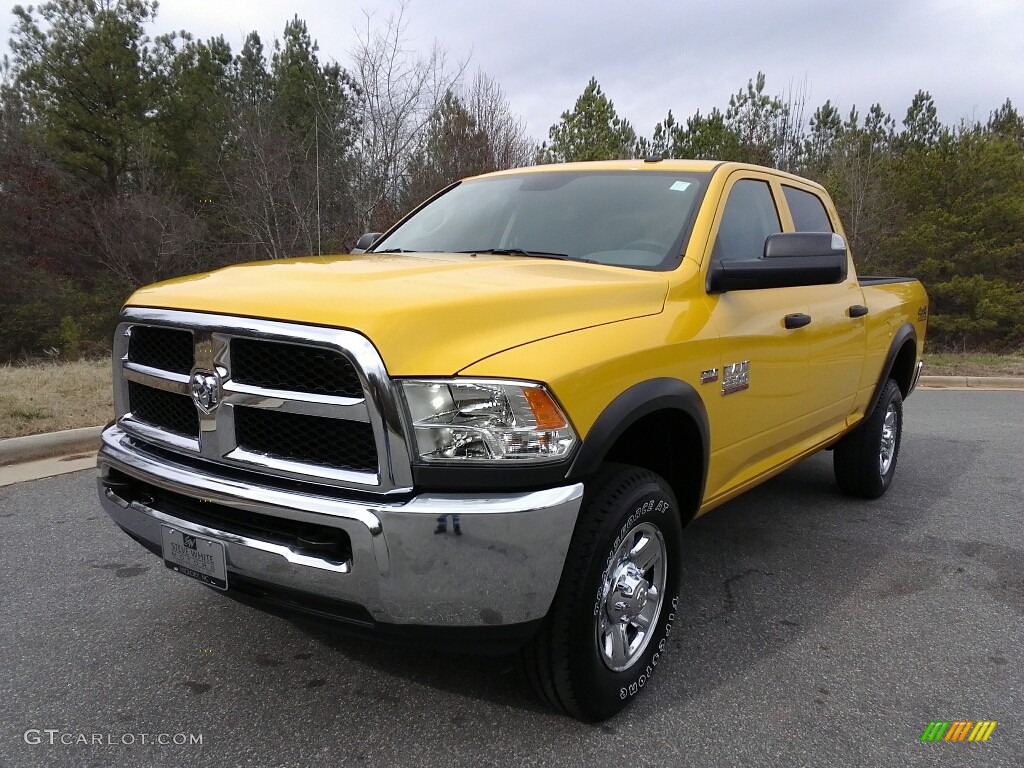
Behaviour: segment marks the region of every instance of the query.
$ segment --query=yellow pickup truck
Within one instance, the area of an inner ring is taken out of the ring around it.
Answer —
[[[119,526],[173,569],[247,603],[335,620],[350,628],[481,648],[517,649],[538,693],[553,706],[581,719],[600,720],[616,713],[640,692],[663,661],[667,637],[687,602],[679,589],[682,530],[689,521],[821,449],[832,449],[838,488],[868,499],[884,494],[895,473],[903,421],[902,402],[917,384],[928,310],[927,296],[917,280],[857,277],[839,218],[826,190],[807,180],[757,166],[700,161],[639,160],[540,166],[470,178],[441,191],[384,233],[365,234],[353,254],[242,265],[140,289],[128,300],[115,336],[113,356],[116,420],[105,429],[98,461],[101,504]]]

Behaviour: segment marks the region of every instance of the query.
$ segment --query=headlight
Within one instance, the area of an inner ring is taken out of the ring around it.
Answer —
[[[431,381],[404,380],[401,384],[412,421],[415,451],[420,459],[429,462],[536,462],[553,461],[566,457],[577,443],[577,437],[562,410],[543,385],[521,382],[451,379]]]

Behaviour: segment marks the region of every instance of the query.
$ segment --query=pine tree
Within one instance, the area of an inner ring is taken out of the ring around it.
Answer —
[[[62,164],[90,185],[114,195],[127,180],[133,156],[153,100],[152,59],[143,25],[153,19],[157,8],[154,0],[50,0],[37,8],[14,6],[15,24],[11,44],[19,82],[32,115],[41,122],[47,139]]]
[[[560,162],[632,158],[636,142],[636,135],[629,122],[619,117],[611,100],[606,97],[595,77],[591,79],[571,111],[563,112],[559,123],[552,126],[549,132],[550,143],[542,148],[542,154],[551,161]]]

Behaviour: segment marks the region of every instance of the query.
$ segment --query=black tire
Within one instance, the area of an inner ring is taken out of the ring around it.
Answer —
[[[625,707],[645,686],[662,660],[676,616],[682,547],[682,526],[677,502],[668,484],[654,472],[630,466],[605,464],[588,488],[551,610],[537,635],[523,651],[524,668],[536,693],[551,706],[581,720],[594,722],[609,718]]]
[[[890,485],[895,474],[901,439],[903,420],[902,397],[901,391],[894,380],[889,379],[884,386],[872,411],[857,428],[837,443],[833,452],[834,473],[839,487],[844,494],[865,499],[874,499],[883,495]]]

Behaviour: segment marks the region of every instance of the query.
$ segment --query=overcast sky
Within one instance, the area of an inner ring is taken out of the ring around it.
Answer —
[[[931,91],[943,123],[977,119],[982,121],[1009,96],[1018,109],[1024,109],[1024,0],[669,0],[654,1],[570,0],[410,0],[406,13],[410,46],[426,51],[436,38],[447,50],[451,61],[467,60],[470,74],[480,68],[500,84],[533,138],[543,139],[564,110],[571,109],[591,76],[595,76],[618,110],[644,136],[671,108],[678,119],[727,105],[728,98],[761,70],[767,74],[767,90],[776,95],[802,90],[807,96],[807,116],[828,98],[845,113],[856,103],[862,114],[877,101],[900,122],[918,88]],[[293,13],[306,20],[323,57],[347,66],[358,28],[366,26],[364,10],[374,13],[379,24],[398,8],[398,2],[307,0],[162,0],[153,34],[185,28],[201,40],[222,33],[237,53],[248,30],[257,29],[266,44],[279,35]],[[4,30],[11,28],[10,12],[0,16]]]

